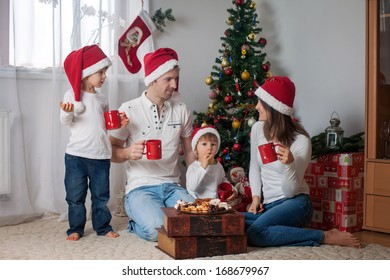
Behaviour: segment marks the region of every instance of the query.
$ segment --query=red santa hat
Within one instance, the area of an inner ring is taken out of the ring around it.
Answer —
[[[144,81],[146,86],[148,87],[150,83],[151,83],[171,70],[178,65],[178,56],[176,52],[172,49],[168,48],[160,48],[154,52],[146,54],[144,58],[144,63],[145,77]]]
[[[293,105],[295,94],[295,86],[293,82],[287,77],[273,76],[268,78],[262,86],[257,89],[255,93],[260,99],[279,112],[286,115],[293,115]]]
[[[198,142],[201,137],[202,136],[207,133],[211,133],[215,135],[217,137],[218,141],[217,146],[218,144],[218,149],[219,151],[220,142],[221,142],[219,133],[218,132],[214,126],[204,126],[194,130],[192,134],[192,141],[191,143],[192,149],[195,153],[196,146]]]
[[[81,87],[82,79],[91,75],[106,67],[108,67],[111,65],[111,61],[109,59],[99,47],[98,45],[93,45],[89,46],[86,46],[78,50],[71,52],[66,58],[64,62],[64,69],[70,83],[73,89],[75,102],[74,107],[75,112],[81,112],[84,110],[84,106],[81,102]]]

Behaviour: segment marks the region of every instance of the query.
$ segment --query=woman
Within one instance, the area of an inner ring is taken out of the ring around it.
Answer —
[[[309,135],[302,126],[292,118],[294,97],[295,97],[295,84],[287,77],[275,77],[270,78],[260,87],[255,91],[259,99],[256,109],[259,113],[259,121],[253,125],[251,132],[251,157],[249,173],[249,177],[253,200],[245,216],[245,223],[249,246],[317,246],[322,243],[347,246],[360,248],[360,241],[351,234],[334,229],[328,231],[305,229],[312,217],[312,208],[309,193],[309,188],[303,177],[311,157],[311,143]],[[263,164],[259,151],[258,146],[270,142],[277,143],[277,160],[271,163]]]

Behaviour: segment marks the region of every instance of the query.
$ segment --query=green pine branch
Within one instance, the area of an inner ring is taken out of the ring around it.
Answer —
[[[172,9],[168,9],[164,11],[163,12],[161,8],[156,11],[155,12],[151,18],[154,23],[155,24],[157,29],[161,32],[164,32],[164,29],[166,26],[165,20],[172,21],[176,21],[175,17],[172,14]]]

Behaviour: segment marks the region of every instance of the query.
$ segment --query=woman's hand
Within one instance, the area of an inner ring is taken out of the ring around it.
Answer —
[[[248,212],[250,212],[256,214],[264,211],[263,204],[260,203],[260,197],[256,195],[252,197],[252,203],[248,210]]]
[[[289,147],[282,145],[278,143],[277,152],[278,158],[282,163],[287,164],[292,163],[294,160],[293,154],[291,152],[289,148]]]

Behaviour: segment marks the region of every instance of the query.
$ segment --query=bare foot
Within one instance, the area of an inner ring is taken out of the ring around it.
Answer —
[[[344,232],[340,231],[337,229],[330,229],[332,230],[325,231],[324,234],[324,239],[323,243],[327,244],[336,245],[346,246],[350,247],[361,248],[361,245],[359,240],[352,234],[348,232]]]
[[[110,238],[115,238],[119,237],[119,234],[117,232],[112,231],[108,232],[105,236],[106,236]]]
[[[80,235],[77,233],[71,233],[67,238],[66,240],[73,241],[78,241],[80,239]]]

